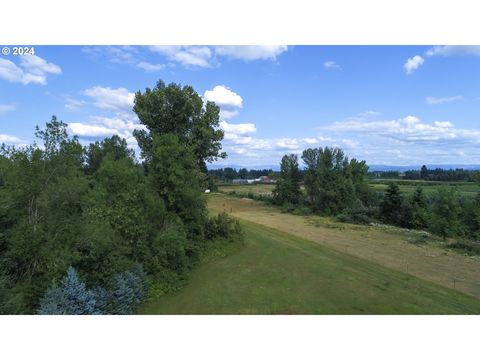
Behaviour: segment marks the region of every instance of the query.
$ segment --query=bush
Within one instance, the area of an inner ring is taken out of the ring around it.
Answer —
[[[285,203],[281,208],[281,212],[284,213],[293,213],[296,208],[296,206],[290,203]]]
[[[207,239],[212,240],[225,240],[229,242],[239,241],[243,240],[243,232],[239,222],[233,218],[228,215],[228,214],[224,212],[217,215],[217,217],[211,218],[207,227],[206,233]]]
[[[341,214],[337,215],[336,219],[341,222],[348,223],[361,224],[366,225],[374,222],[374,216],[376,212],[376,209],[372,207],[365,207],[360,201],[356,201],[353,206],[345,210]]]
[[[460,240],[453,243],[446,245],[449,248],[453,249],[462,250],[466,253],[470,255],[480,255],[480,243],[476,242],[473,242],[465,240]]]
[[[94,293],[86,288],[86,284],[80,281],[74,268],[70,266],[64,279],[63,279],[61,287],[55,287],[50,288],[40,302],[39,314],[44,315],[83,315],[102,314],[101,310],[97,306],[97,302]]]
[[[115,276],[115,287],[112,293],[111,302],[111,312],[114,314],[119,314],[123,315],[132,314],[143,299],[146,293],[147,287],[146,276],[141,266],[137,266],[134,270],[124,272]]]

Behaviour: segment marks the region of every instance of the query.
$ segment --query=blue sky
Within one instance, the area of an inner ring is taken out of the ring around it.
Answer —
[[[154,86],[157,80],[192,85],[200,95],[219,104],[221,108],[221,125],[225,132],[223,146],[229,157],[219,164],[254,166],[277,164],[285,153],[300,153],[307,147],[340,146],[349,156],[367,160],[369,164],[405,165],[428,164],[480,164],[480,46],[176,46],[35,46],[35,56],[0,55],[0,142],[19,146],[32,142],[35,124],[42,126],[54,115],[68,124],[70,133],[78,135],[84,144],[115,134],[123,135],[136,150],[132,130],[141,126],[132,110],[133,92]]]

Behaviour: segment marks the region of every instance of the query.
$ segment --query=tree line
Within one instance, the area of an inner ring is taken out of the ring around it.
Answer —
[[[459,195],[455,187],[447,186],[440,186],[434,195],[426,196],[420,186],[411,197],[401,193],[399,186],[394,181],[385,192],[375,191],[368,186],[368,166],[365,161],[349,160],[340,148],[325,147],[305,149],[300,157],[306,166],[303,175],[299,168],[299,157],[295,154],[286,154],[281,160],[279,177],[273,191],[272,202],[287,211],[302,214],[309,214],[313,213],[330,216],[336,216],[340,221],[365,224],[380,222],[410,229],[427,230],[442,237],[444,241],[448,237],[457,237],[461,239],[451,246],[460,247],[473,252],[480,253],[480,191],[473,200]],[[478,172],[474,176],[480,182]]]
[[[214,169],[207,170],[209,175],[214,181],[219,182],[230,182],[234,179],[256,179],[262,176],[274,176],[274,171],[271,169],[258,169],[260,170],[243,168],[237,169],[230,167],[224,167],[226,168]]]
[[[478,171],[462,169],[444,169],[438,168],[432,169],[428,169],[426,165],[424,165],[418,170],[408,170],[404,172],[394,171],[375,171],[369,172],[369,178],[392,179],[417,180],[432,181],[449,182],[458,181],[473,182],[477,181]]]
[[[149,290],[164,293],[178,288],[209,247],[241,241],[242,235],[239,224],[225,214],[209,218],[203,193],[208,185],[206,163],[225,156],[221,151],[222,132],[219,128],[219,108],[212,102],[205,103],[192,87],[159,82],[154,88],[136,92],[134,110],[145,129],[133,132],[141,150],[142,163],[138,161],[124,139],[113,136],[82,147],[77,136],[69,136],[67,125],[53,116],[43,129],[37,127],[35,134],[40,143],[19,148],[2,146],[0,156],[0,313],[21,314],[126,314],[134,312]]]

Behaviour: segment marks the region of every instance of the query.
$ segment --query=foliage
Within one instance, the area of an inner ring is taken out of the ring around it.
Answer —
[[[133,270],[124,272],[115,276],[115,286],[112,292],[111,309],[112,313],[115,314],[125,315],[133,313],[144,298],[147,288],[147,284],[146,275],[140,266],[138,266]]]
[[[40,301],[40,305],[39,314],[44,315],[84,315],[101,314],[100,310],[97,308],[95,296],[93,292],[87,289],[85,283],[80,281],[74,267],[69,267],[66,277],[63,280],[60,287],[55,286],[49,289],[45,295]]]
[[[281,162],[281,170],[280,175],[276,183],[275,188],[273,191],[273,200],[275,204],[281,205],[289,203],[290,204],[299,204],[301,195],[299,182],[301,178],[298,163],[298,156],[294,154],[283,155]]]
[[[220,142],[224,133],[218,129],[218,107],[212,102],[203,107],[203,102],[191,87],[167,86],[160,82],[154,90],[137,94],[135,108],[146,130],[137,134],[145,161],[138,163],[126,140],[114,135],[83,148],[76,137],[68,136],[67,125],[55,117],[42,129],[37,126],[35,134],[41,143],[19,148],[1,146],[0,153],[0,266],[1,281],[0,312],[32,314],[40,308],[42,313],[79,313],[132,312],[139,301],[140,288],[134,286],[138,274],[131,271],[135,264],[141,265],[146,277],[168,279],[171,288],[176,288],[198,262],[209,239],[205,235],[209,220],[203,193],[207,185],[204,169],[205,163],[223,155],[220,151]],[[216,242],[226,244],[232,241],[220,232],[216,235]],[[52,285],[61,280],[70,265],[68,276],[58,286]],[[82,282],[77,278],[76,271],[82,275]]]
[[[325,147],[326,148],[308,149],[303,152],[302,159],[306,165],[304,181],[308,202],[314,211],[326,214],[338,214],[351,205],[354,201],[362,196],[364,192],[369,190],[365,180],[368,171],[368,167],[364,161],[359,162],[353,158],[350,162],[341,149]]]
[[[152,153],[153,139],[155,135],[164,135],[168,134],[177,136],[180,142],[190,147],[201,170],[206,172],[206,162],[210,162],[218,158],[225,158],[226,154],[220,151],[224,133],[219,127],[219,108],[215,103],[208,101],[205,105],[201,96],[197,94],[191,86],[183,86],[173,83],[167,85],[160,80],[153,89],[147,88],[143,93],[139,91],[135,95],[134,105],[133,109],[147,130],[135,130],[134,134],[142,151],[142,156],[148,161]]]
[[[438,189],[436,196],[433,198],[432,214],[430,224],[430,230],[434,233],[440,235],[445,241],[447,236],[453,236],[458,234],[460,230],[459,215],[459,207],[458,200],[456,197],[456,191],[446,187],[442,187]]]
[[[412,199],[411,203],[412,207],[412,224],[413,228],[418,229],[425,229],[428,225],[428,215],[427,200],[425,196],[421,187],[417,187]]]
[[[400,189],[396,183],[391,183],[386,191],[383,199],[380,205],[381,213],[381,218],[387,223],[395,225],[400,225],[401,221],[401,211],[403,200]]]

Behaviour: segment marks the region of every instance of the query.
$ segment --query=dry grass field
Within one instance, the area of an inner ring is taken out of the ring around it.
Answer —
[[[354,225],[340,223],[328,218],[316,216],[299,216],[282,213],[278,209],[252,200],[236,198],[221,194],[210,194],[209,199],[209,207],[211,211],[218,212],[225,211],[238,218],[279,230],[325,246],[333,249],[359,257],[398,271],[404,272],[449,288],[454,288],[467,294],[480,298],[480,258],[462,255],[454,251],[449,251],[440,245],[438,239],[433,238],[424,243],[418,242],[422,238],[418,233],[393,228],[387,229],[370,226]]]

